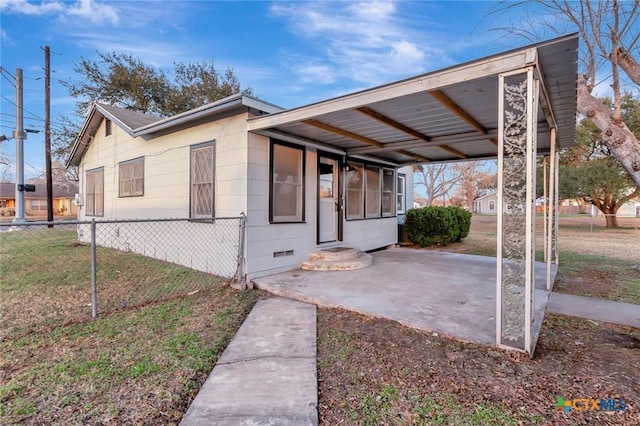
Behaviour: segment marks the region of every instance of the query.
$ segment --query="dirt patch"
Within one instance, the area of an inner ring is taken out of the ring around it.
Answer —
[[[530,360],[525,356],[479,345],[464,343],[433,333],[426,333],[404,327],[392,321],[375,319],[340,310],[321,309],[318,316],[319,402],[321,424],[331,425],[344,424],[572,424],[640,425],[640,372],[639,330],[552,315],[547,316],[534,358]],[[615,412],[573,410],[566,414],[556,407],[559,397],[569,400],[580,398],[625,400],[626,410]]]

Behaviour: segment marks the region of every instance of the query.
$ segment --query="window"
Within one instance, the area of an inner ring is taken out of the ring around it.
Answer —
[[[270,199],[270,222],[275,223],[280,222],[284,223],[289,222],[304,222],[304,216],[304,148],[293,146],[273,141],[271,148],[271,179],[270,186],[271,190]]]
[[[112,133],[112,124],[111,120],[107,119],[105,119],[105,136],[110,136]]]
[[[214,147],[213,143],[191,146],[191,173],[190,218],[209,218],[214,217]]]
[[[495,201],[493,200],[489,200],[489,210],[491,211],[495,210]]]
[[[127,197],[140,196],[144,195],[144,158],[137,158],[139,159],[130,160],[119,164],[119,197]]]
[[[405,213],[406,199],[405,193],[406,181],[406,176],[402,174],[398,174],[397,178],[396,199],[396,205],[397,213],[401,214]]]
[[[35,199],[31,199],[30,202],[30,210],[33,211],[46,211],[47,209],[47,201],[45,200]]]
[[[368,218],[381,217],[381,190],[380,167],[368,165],[366,168],[366,197],[365,201],[366,207],[366,217]]]
[[[347,219],[355,219],[364,218],[364,166],[361,164],[348,162],[346,177],[347,181]]]
[[[104,216],[104,169],[102,168],[86,171],[86,216]]]
[[[396,188],[395,169],[384,168],[374,165],[348,162],[346,172],[347,185],[346,204],[346,219],[376,218],[394,216],[396,212]]]
[[[391,216],[395,215],[396,210],[394,193],[395,181],[395,173],[393,169],[388,169],[384,168],[382,174],[382,216]]]

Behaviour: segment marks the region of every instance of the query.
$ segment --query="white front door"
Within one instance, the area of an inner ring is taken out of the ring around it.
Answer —
[[[318,167],[318,243],[337,241],[339,237],[339,163],[337,159],[321,156],[320,155]]]

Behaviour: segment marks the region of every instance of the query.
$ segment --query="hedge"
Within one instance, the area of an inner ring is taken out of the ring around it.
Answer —
[[[413,242],[418,244],[423,247],[438,245],[445,246],[453,242],[457,242],[468,236],[471,222],[471,213],[463,209],[451,206],[447,207],[430,206],[422,208],[408,210],[405,216],[405,225],[407,229],[407,236]]]

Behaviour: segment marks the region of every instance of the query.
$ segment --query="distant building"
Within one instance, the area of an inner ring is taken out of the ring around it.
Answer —
[[[55,215],[62,216],[77,216],[77,207],[74,202],[75,193],[79,190],[75,186],[65,187],[53,185],[53,211]],[[25,192],[25,214],[32,216],[46,215],[47,209],[47,204],[46,183],[36,184],[36,192]],[[15,190],[16,183],[0,183],[0,214],[3,216],[14,216],[16,207]]]

